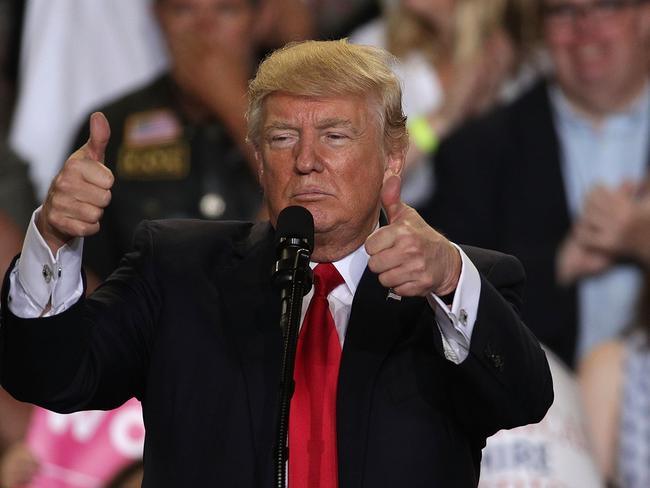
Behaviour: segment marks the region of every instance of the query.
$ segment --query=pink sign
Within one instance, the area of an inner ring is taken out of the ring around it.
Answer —
[[[124,467],[142,456],[144,441],[144,428],[140,403],[136,399],[132,399],[119,408],[111,411],[87,411],[64,415],[36,408],[31,421],[27,439],[30,448],[40,462],[40,471],[28,486],[31,488],[97,488],[102,486]]]

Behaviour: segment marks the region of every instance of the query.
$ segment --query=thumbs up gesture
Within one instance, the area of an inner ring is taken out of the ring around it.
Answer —
[[[391,175],[384,182],[381,194],[381,201],[389,222],[387,226],[380,227],[366,239],[365,248],[370,257],[368,264],[370,270],[377,274],[383,286],[390,288],[400,296],[425,296],[432,292],[439,296],[444,296],[455,291],[461,272],[461,259],[458,250],[443,236],[425,222],[415,210],[401,201],[401,182],[399,176]]]
[[[62,246],[72,238],[91,235],[99,232],[99,222],[111,199],[111,190],[114,180],[112,172],[104,166],[104,152],[110,136],[110,126],[102,113],[93,113],[90,119],[90,136],[88,142],[69,157],[61,170],[52,182],[41,211],[38,216],[36,223],[37,228],[54,254]]]

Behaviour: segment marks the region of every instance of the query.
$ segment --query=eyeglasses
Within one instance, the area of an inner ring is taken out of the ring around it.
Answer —
[[[557,3],[543,6],[543,15],[545,20],[552,25],[562,27],[573,25],[580,18],[590,18],[595,21],[606,21],[614,17],[625,8],[643,3],[648,0],[595,0],[591,2],[583,4],[563,3]]]

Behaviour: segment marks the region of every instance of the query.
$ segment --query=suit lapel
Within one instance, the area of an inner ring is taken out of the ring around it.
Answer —
[[[388,290],[379,283],[376,275],[366,268],[355,295],[341,358],[337,395],[337,419],[340,486],[362,486],[370,410],[376,377],[384,360],[400,335],[401,329],[399,325],[398,314],[400,302],[393,299],[387,299]]]
[[[271,474],[269,446],[274,444],[276,427],[276,407],[281,360],[282,340],[279,324],[280,313],[279,295],[271,286],[271,267],[274,259],[273,240],[273,231],[270,225],[256,225],[248,238],[236,249],[232,267],[223,267],[217,271],[217,279],[222,297],[221,306],[224,313],[224,328],[235,344],[248,394],[255,459],[263,472],[258,474],[264,480]]]

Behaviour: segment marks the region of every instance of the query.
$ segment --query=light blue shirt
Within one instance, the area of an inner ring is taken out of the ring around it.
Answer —
[[[549,91],[554,119],[559,138],[563,176],[570,214],[574,219],[581,214],[585,197],[596,183],[614,189],[626,181],[639,182],[645,177],[650,145],[650,87],[646,87],[642,95],[628,110],[607,116],[598,127],[575,111],[557,86],[550,86]],[[578,283],[578,334],[577,357],[581,357],[595,345],[619,334],[631,321],[635,312],[642,279],[639,270],[632,265],[617,265],[599,275],[583,279]]]

